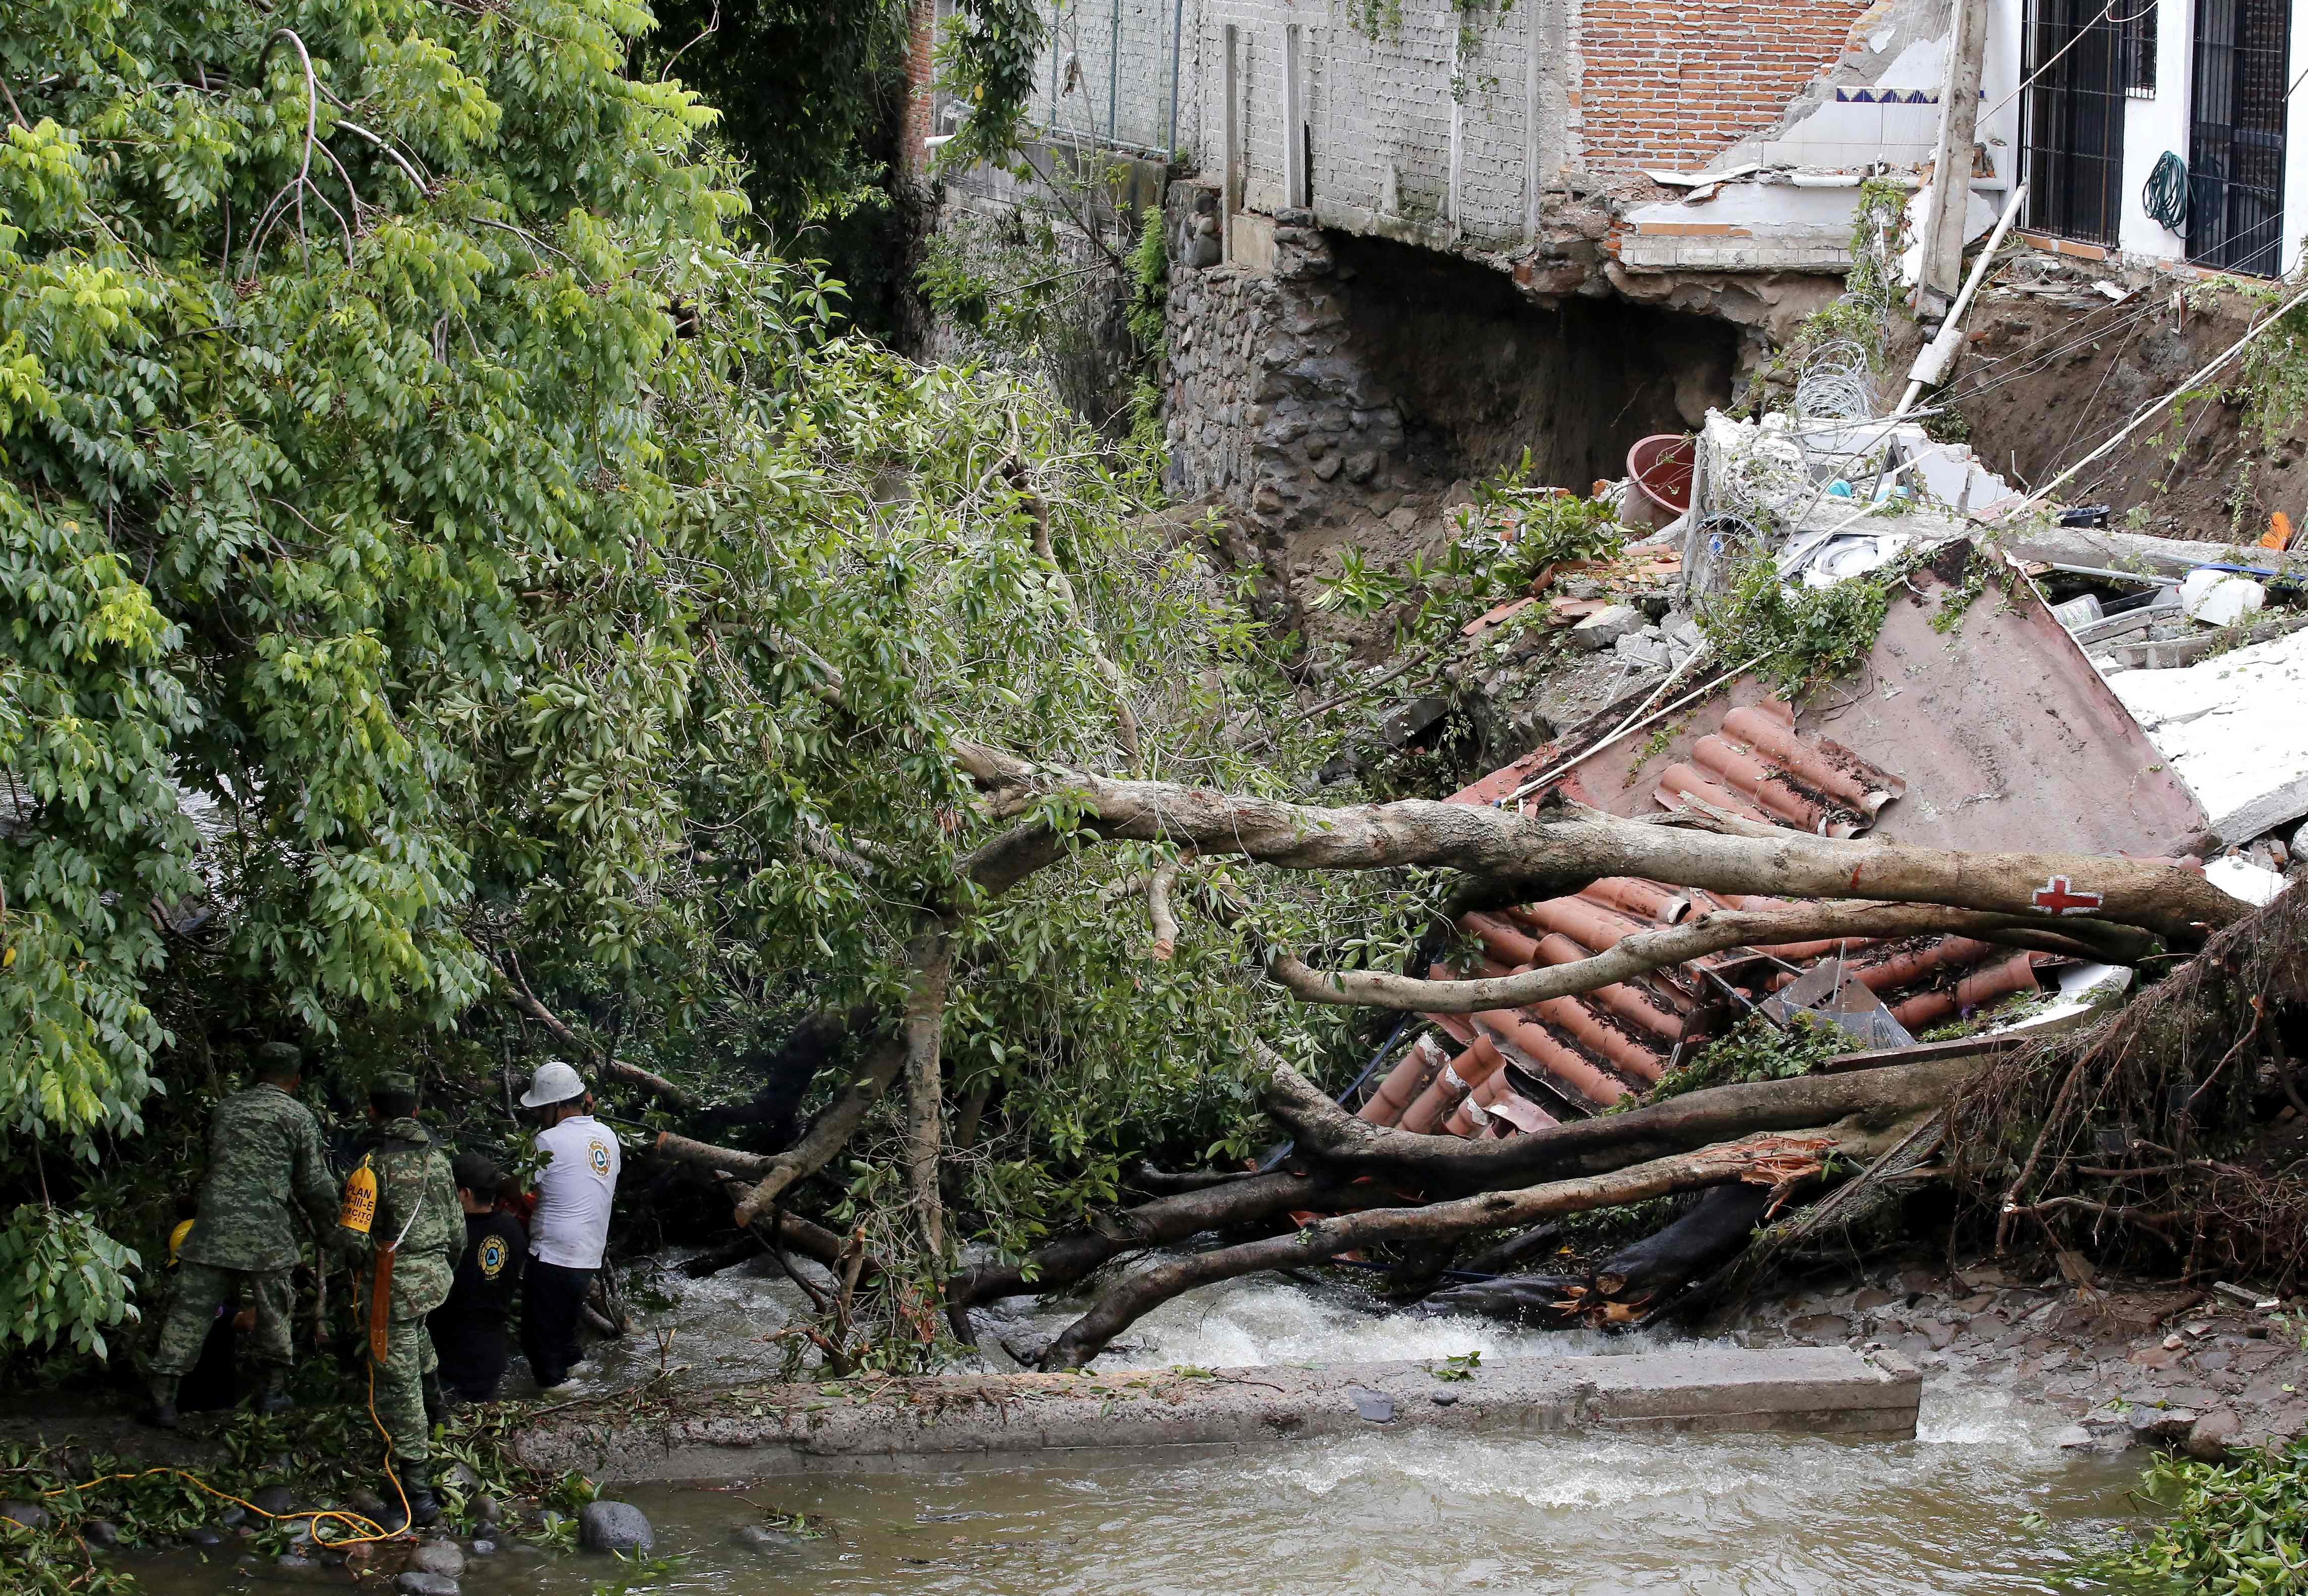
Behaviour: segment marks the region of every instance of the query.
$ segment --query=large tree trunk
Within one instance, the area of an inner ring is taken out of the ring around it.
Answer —
[[[1143,1314],[1188,1290],[1256,1272],[1305,1266],[1382,1242],[1433,1244],[1481,1231],[1735,1182],[1752,1181],[1781,1188],[1821,1174],[1830,1158],[1869,1159],[1904,1136],[1907,1125],[1878,1116],[1858,1117],[1789,1134],[1772,1133],[1661,1158],[1605,1173],[1407,1208],[1382,1209],[1322,1219],[1288,1234],[1166,1261],[1118,1283],[1045,1350],[1045,1369],[1081,1368]]]
[[[1170,783],[1116,780],[1033,763],[957,739],[953,750],[975,778],[995,791],[994,813],[1023,814],[1059,792],[1081,805],[1087,825],[1105,838],[1160,843],[1296,870],[1366,870],[1409,866],[1454,870],[1528,884],[1535,896],[1572,891],[1603,877],[1629,876],[1737,894],[1935,904],[2061,925],[2078,895],[2094,899],[2092,918],[2148,930],[2189,948],[2251,909],[2194,873],[2160,862],[2061,853],[1962,853],[1876,840],[1826,838],[1775,828],[1704,829],[1695,820],[1634,821],[1589,810],[1544,809],[1536,816],[1481,805],[1419,801],[1334,808],[1296,804]],[[2063,904],[2048,910],[2036,900],[2055,881],[2065,882]]]
[[[1294,1161],[1336,1176],[1364,1175],[1394,1180],[1436,1196],[1492,1190],[1531,1180],[1599,1173],[1753,1133],[1821,1125],[1859,1113],[1899,1115],[1946,1103],[1978,1061],[1966,1059],[1722,1086],[1687,1093],[1646,1108],[1568,1123],[1500,1140],[1469,1141],[1375,1126],[1348,1114],[1290,1067],[1277,1058],[1265,1098],[1270,1114],[1296,1137]]]
[[[944,1287],[948,1313],[957,1336],[967,1344],[977,1344],[968,1315],[972,1307],[1007,1296],[1053,1291],[1074,1284],[1123,1253],[1182,1240],[1194,1235],[1274,1223],[1293,1211],[1354,1209],[1388,1197],[1374,1187],[1312,1179],[1301,1173],[1279,1171],[1220,1185],[1165,1197],[1128,1210],[1089,1229],[1046,1244],[1019,1263],[980,1265],[953,1276]]]
[[[1620,1326],[1641,1323],[1684,1285],[1727,1262],[1747,1244],[1775,1196],[1770,1188],[1741,1182],[1708,1190],[1692,1210],[1658,1231],[1614,1254],[1592,1270],[1580,1274],[1529,1274],[1461,1284],[1433,1294],[1420,1306],[1423,1313],[1470,1313],[1545,1326]]]

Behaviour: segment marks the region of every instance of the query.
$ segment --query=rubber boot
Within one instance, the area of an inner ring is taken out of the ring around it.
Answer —
[[[149,1387],[149,1403],[142,1417],[143,1422],[151,1427],[172,1430],[178,1427],[177,1397],[180,1377],[157,1375],[151,1377]]]
[[[451,1405],[443,1387],[437,1370],[424,1374],[421,1387],[424,1408],[428,1426],[445,1423],[451,1412]]]
[[[255,1412],[263,1416],[275,1416],[291,1411],[295,1404],[288,1390],[288,1370],[275,1368],[266,1370],[263,1386],[254,1404]]]
[[[441,1512],[439,1504],[431,1489],[429,1465],[427,1462],[400,1461],[394,1464],[408,1504],[410,1528],[427,1528],[439,1519]]]

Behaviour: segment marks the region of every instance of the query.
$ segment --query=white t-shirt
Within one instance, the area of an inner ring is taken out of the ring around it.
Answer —
[[[602,1263],[615,1190],[621,1167],[620,1147],[615,1133],[590,1115],[571,1116],[538,1136],[538,1147],[548,1159],[538,1180],[537,1205],[530,1229],[531,1255],[544,1263],[567,1268],[595,1269]]]

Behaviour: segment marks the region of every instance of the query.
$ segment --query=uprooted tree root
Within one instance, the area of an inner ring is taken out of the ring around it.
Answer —
[[[1949,1140],[1959,1188],[1995,1203],[1998,1248],[2022,1243],[2028,1227],[2061,1248],[2178,1258],[2183,1273],[2243,1272],[2292,1286],[2308,1257],[2308,1176],[2253,1165],[2243,1147],[2269,1082],[2308,1115],[2285,1032],[2308,1018],[2308,892],[2294,890],[2218,934],[2174,974],[2086,1031],[2037,1043],[1986,1064],[1966,1083],[1951,1107]]]

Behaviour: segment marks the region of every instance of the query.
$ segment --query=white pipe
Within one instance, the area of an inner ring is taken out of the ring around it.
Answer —
[[[1961,322],[1992,265],[1996,252],[2014,223],[2029,191],[2028,182],[2019,183],[1936,338],[1919,353],[1911,368],[1909,384],[1891,419],[1903,417],[1915,405],[1925,386],[1942,379],[1961,337]]]

